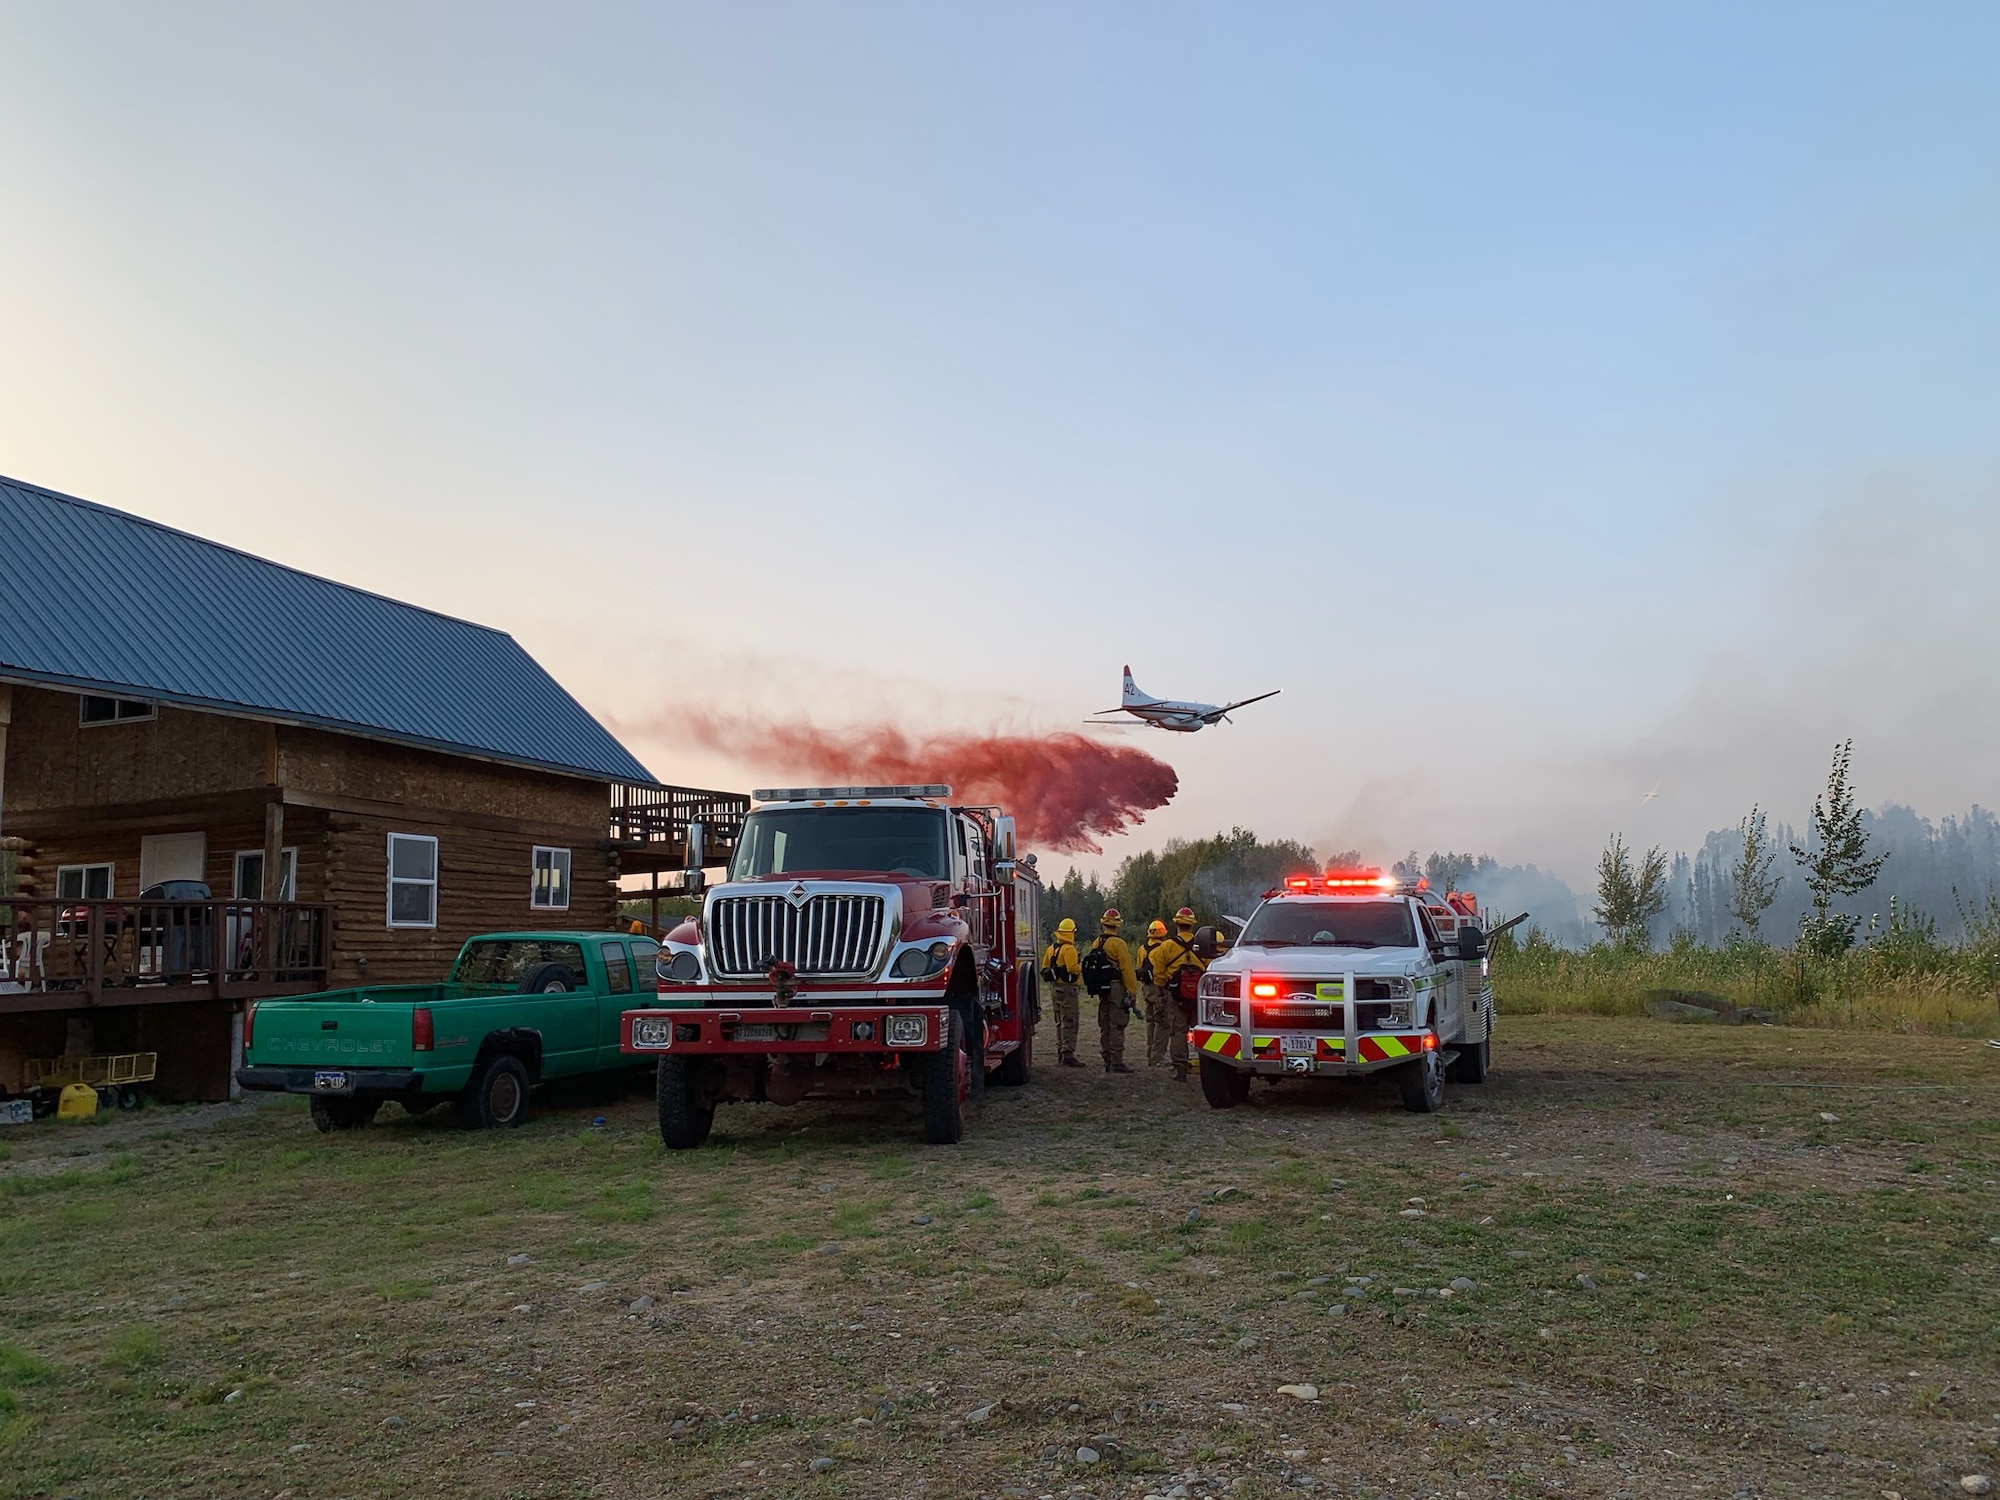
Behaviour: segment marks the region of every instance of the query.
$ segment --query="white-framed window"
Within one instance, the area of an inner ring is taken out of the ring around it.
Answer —
[[[148,702],[93,695],[84,695],[79,697],[79,724],[85,726],[92,726],[156,718],[156,706]]]
[[[110,863],[59,866],[57,874],[57,898],[64,900],[107,900],[113,898],[115,865]]]
[[[571,853],[570,849],[535,846],[533,852],[531,895],[531,908],[539,910],[567,910],[570,905]]]
[[[431,836],[389,833],[387,843],[388,883],[387,925],[392,928],[436,927],[438,875],[438,838]]]
[[[263,899],[263,886],[265,850],[239,851],[234,857],[234,897],[241,900],[255,901]],[[296,901],[297,847],[286,847],[281,852],[281,888],[277,900]]]

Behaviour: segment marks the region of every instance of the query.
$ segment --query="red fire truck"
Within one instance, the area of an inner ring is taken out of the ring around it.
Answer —
[[[965,1104],[986,1086],[1028,1083],[1038,1002],[1034,947],[1040,886],[1033,854],[1017,855],[1014,821],[996,808],[953,805],[948,785],[764,789],[755,791],[725,881],[706,891],[702,915],[667,933],[661,948],[656,1005],[623,1015],[623,1051],[658,1058],[657,1093],[661,1135],[670,1149],[691,1149],[707,1139],[717,1104],[887,1097],[921,1100],[925,1140],[948,1145],[962,1138]],[[701,831],[690,830],[690,883],[699,891]]]

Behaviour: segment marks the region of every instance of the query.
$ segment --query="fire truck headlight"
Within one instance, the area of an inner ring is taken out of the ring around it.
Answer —
[[[885,1019],[884,1040],[888,1046],[921,1047],[927,1042],[927,1017],[921,1014],[909,1015],[892,1014]]]
[[[1201,1023],[1210,1026],[1236,1027],[1240,1020],[1240,1002],[1236,1000],[1210,996],[1201,999]]]
[[[926,978],[941,971],[951,957],[951,944],[939,940],[927,948],[913,947],[905,949],[895,961],[894,970],[899,977],[911,980]]]
[[[670,1049],[674,1039],[674,1025],[669,1017],[641,1016],[634,1019],[632,1027],[632,1043],[635,1048]]]
[[[676,983],[694,983],[700,979],[700,960],[692,950],[681,949],[660,960],[657,966],[658,978]]]
[[[1392,1004],[1386,1007],[1384,1013],[1385,1024],[1394,1027],[1407,1028],[1413,1024],[1413,1003],[1405,1001]]]

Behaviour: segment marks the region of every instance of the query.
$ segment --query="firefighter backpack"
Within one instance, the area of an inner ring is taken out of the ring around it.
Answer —
[[[1109,995],[1118,977],[1117,966],[1105,951],[1100,937],[1082,958],[1081,967],[1082,982],[1087,992],[1094,997],[1101,998]]]

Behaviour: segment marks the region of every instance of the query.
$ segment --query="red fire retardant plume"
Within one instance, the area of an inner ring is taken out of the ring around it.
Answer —
[[[801,724],[768,723],[734,716],[695,715],[684,724],[693,741],[750,763],[832,784],[946,783],[953,787],[955,802],[996,805],[1016,818],[1023,844],[1056,852],[1098,852],[1098,838],[1123,832],[1172,799],[1179,785],[1174,768],[1141,750],[1071,732],[1042,735],[944,735],[917,740],[888,725],[834,731]]]

